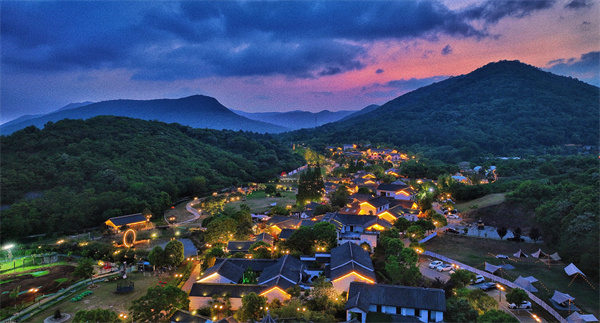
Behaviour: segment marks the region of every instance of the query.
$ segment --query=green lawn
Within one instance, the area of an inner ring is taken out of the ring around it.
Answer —
[[[591,313],[598,317],[600,313],[598,306],[600,299],[598,292],[600,286],[596,283],[591,286],[583,279],[577,279],[571,284],[571,278],[564,273],[564,268],[567,264],[561,262],[549,266],[534,258],[523,258],[519,261],[495,259],[495,254],[511,255],[521,249],[529,255],[540,248],[545,252],[553,253],[555,250],[543,244],[533,244],[512,242],[451,235],[442,235],[426,242],[425,249],[445,256],[483,270],[485,261],[498,266],[504,263],[511,264],[516,268],[512,270],[501,270],[501,277],[513,281],[520,275],[524,277],[533,276],[541,281],[533,285],[540,291],[535,295],[545,301],[552,297],[554,290],[569,294],[575,298],[575,305],[581,308],[584,312]],[[558,312],[566,317],[569,313]]]
[[[23,267],[19,267],[19,265],[23,263],[19,260],[16,264],[17,267],[13,271],[12,268],[12,262],[10,263],[10,267],[4,263],[1,268],[2,268],[1,273],[4,274],[10,274],[22,272],[40,268],[46,268],[50,266],[63,265],[68,265],[69,263],[62,261],[51,264],[33,265]],[[30,261],[29,259],[28,262]]]
[[[135,284],[135,290],[128,294],[119,295],[115,293],[117,281],[105,282],[99,283],[100,287],[92,289],[93,294],[85,297],[79,302],[71,302],[70,299],[88,289],[81,289],[64,298],[62,302],[51,307],[33,317],[28,318],[25,322],[41,322],[45,318],[54,314],[55,309],[59,309],[63,313],[68,313],[73,315],[80,309],[89,310],[99,308],[109,309],[119,313],[128,313],[127,309],[133,300],[137,299],[146,294],[147,289],[157,285],[159,280],[158,277],[144,277],[142,273],[135,272],[129,276]],[[161,278],[162,281],[169,281],[165,278]]]
[[[469,211],[471,207],[476,205],[479,208],[483,208],[488,206],[495,205],[502,203],[505,199],[505,193],[496,193],[494,194],[490,194],[477,199],[472,200],[467,202],[456,204],[455,208],[463,212]]]
[[[250,208],[252,213],[258,214],[259,213],[263,213],[271,208],[270,204],[275,203],[282,206],[291,205],[295,205],[296,201],[296,194],[293,192],[280,192],[283,197],[267,197],[264,191],[258,191],[248,195],[246,201],[238,201],[232,202],[227,205],[237,208],[242,204],[247,204]]]

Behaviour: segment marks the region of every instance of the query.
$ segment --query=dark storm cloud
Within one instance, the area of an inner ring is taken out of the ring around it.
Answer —
[[[474,6],[470,7],[463,12],[464,16],[469,19],[481,20],[493,24],[506,17],[522,18],[529,15],[534,12],[537,11],[551,8],[556,1],[554,0],[517,1],[511,0],[502,1],[494,0],[489,0],[478,6]]]
[[[57,72],[78,69],[125,69],[131,71],[135,80],[164,80],[187,79],[209,76],[281,75],[292,78],[318,78],[364,68],[368,53],[364,46],[376,40],[405,40],[421,38],[435,39],[442,34],[463,38],[468,37],[479,39],[489,36],[485,31],[471,24],[471,19],[483,19],[494,22],[505,16],[519,17],[548,6],[549,2],[535,1],[490,1],[468,12],[456,12],[437,2],[432,1],[364,2],[299,1],[261,2],[256,1],[164,2],[112,2],[83,1],[79,2],[5,2],[1,12],[1,27],[3,40],[2,66],[10,71]],[[449,46],[443,53],[451,51]]]
[[[557,74],[575,77],[593,85],[600,86],[600,51],[594,51],[588,53],[582,54],[579,59],[571,58],[566,59],[564,58],[559,59],[548,62],[546,70],[551,72]]]
[[[579,10],[577,9],[582,9],[589,8],[592,6],[592,2],[588,0],[571,0],[567,5],[566,3],[565,8]]]
[[[451,46],[449,44],[447,45],[442,49],[441,54],[443,55],[447,55],[451,54],[453,50]]]

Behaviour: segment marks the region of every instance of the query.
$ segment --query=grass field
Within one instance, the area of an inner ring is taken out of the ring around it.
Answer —
[[[498,266],[505,262],[514,266],[515,270],[501,270],[500,276],[511,281],[517,279],[519,275],[524,277],[533,276],[541,282],[533,284],[539,291],[536,295],[545,301],[552,297],[554,290],[569,294],[575,298],[575,304],[586,313],[591,313],[598,317],[600,313],[598,306],[600,299],[598,292],[598,283],[591,286],[583,279],[577,279],[570,284],[572,279],[564,273],[564,268],[567,264],[561,262],[549,266],[534,258],[523,258],[519,261],[495,259],[495,254],[502,254],[511,256],[520,249],[529,256],[540,248],[545,252],[553,253],[557,251],[543,244],[533,244],[504,241],[449,235],[441,235],[426,243],[425,249],[445,256],[483,270],[485,261]],[[565,317],[571,313],[558,311]]]
[[[296,197],[294,192],[280,192],[283,197],[267,197],[264,191],[258,191],[248,195],[246,201],[238,201],[232,202],[227,205],[237,208],[242,204],[247,204],[250,208],[252,213],[256,214],[263,213],[267,211],[271,208],[270,204],[275,203],[280,206],[293,205],[296,203]]]
[[[483,208],[489,206],[496,205],[504,202],[505,198],[505,193],[496,193],[494,194],[490,194],[477,199],[472,200],[467,202],[456,204],[454,207],[464,213],[470,210],[472,206],[476,206],[479,208]]]
[[[62,302],[47,309],[35,316],[29,318],[24,322],[41,322],[47,317],[53,315],[56,309],[60,309],[61,313],[68,313],[74,316],[77,311],[82,309],[89,310],[99,308],[109,309],[119,313],[128,313],[127,309],[133,300],[137,299],[146,294],[147,289],[157,285],[159,280],[158,277],[144,277],[142,273],[133,273],[129,276],[135,285],[135,290],[128,294],[121,295],[115,293],[116,287],[118,281],[105,282],[97,283],[100,287],[92,289],[93,294],[87,296],[78,302],[71,302],[70,300],[72,297],[81,293],[86,289],[79,290],[65,298]],[[165,281],[165,277],[160,280]]]
[[[3,274],[12,274],[31,270],[41,268],[46,268],[50,266],[63,265],[67,265],[68,263],[63,261],[50,264],[37,265],[33,266],[32,265],[23,267],[19,267],[24,261],[31,262],[31,258],[26,257],[19,260],[15,263],[16,267],[13,271],[13,262],[7,263],[0,265],[0,272]]]

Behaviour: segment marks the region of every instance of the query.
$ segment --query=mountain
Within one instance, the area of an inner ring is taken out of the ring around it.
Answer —
[[[42,117],[46,115],[47,114],[38,114],[34,115],[25,115],[7,122],[3,123],[1,126],[3,131],[4,127],[15,125],[22,123],[24,124],[28,123],[25,121],[29,120]],[[72,103],[65,106],[55,111],[55,112],[65,110],[71,109],[83,106],[90,104],[95,102],[85,101],[87,102],[76,103]]]
[[[202,196],[219,189],[252,182],[265,182],[283,171],[289,171],[303,165],[303,158],[288,147],[273,139],[271,135],[227,130],[197,129],[182,125],[112,116],[100,116],[85,120],[63,120],[49,124],[41,130],[30,126],[0,140],[1,159],[0,190],[2,203],[11,206],[1,212],[2,224],[0,235],[8,240],[34,234],[53,232],[70,232],[100,225],[109,217],[141,212],[146,208],[158,217],[176,201],[185,196]],[[33,191],[37,198],[31,198]]]
[[[376,105],[374,104],[366,107],[349,115],[348,115],[341,119],[341,121],[347,120],[353,118],[370,113],[371,112],[380,107],[380,105]]]
[[[316,146],[354,142],[369,141],[373,144],[384,143],[431,152],[436,157],[449,161],[453,161],[478,155],[490,154],[505,156],[509,154],[520,155],[549,152],[559,153],[565,144],[588,145],[597,146],[599,141],[599,88],[572,78],[555,75],[518,61],[501,61],[488,64],[468,74],[454,77],[418,89],[390,101],[370,113],[311,130],[299,130],[285,136],[287,140],[307,142]]]
[[[346,110],[333,112],[328,110],[324,110],[316,113],[305,111],[275,112],[253,113],[235,110],[231,110],[236,113],[250,119],[269,123],[281,126],[293,130],[305,128],[312,128],[340,120],[354,113],[358,111],[348,111]]]
[[[101,115],[121,116],[146,120],[158,120],[169,123],[178,123],[197,128],[240,130],[264,133],[277,133],[289,130],[283,127],[249,119],[234,113],[218,102],[215,98],[199,95],[177,99],[133,100],[112,100],[89,104],[83,106],[59,110],[46,115],[34,117],[10,124],[0,126],[1,134],[10,134],[31,125],[41,128],[49,121],[55,122],[64,119],[86,119]]]

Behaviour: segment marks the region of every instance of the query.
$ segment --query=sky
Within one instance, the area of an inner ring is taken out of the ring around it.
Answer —
[[[409,91],[454,76],[468,73],[488,63],[503,60],[517,60],[557,74],[573,77],[600,87],[600,0],[538,0],[516,1],[501,0],[393,1],[306,1],[2,1],[0,7],[0,122],[4,123],[23,115],[48,113],[74,102],[132,99],[176,98],[199,94],[213,96],[228,108],[252,112],[302,110],[315,112],[323,110],[358,110],[372,104],[382,104]]]

